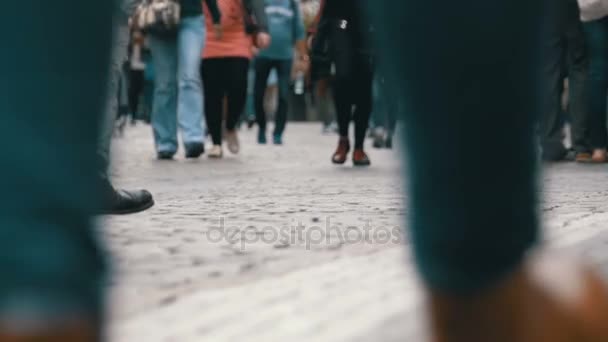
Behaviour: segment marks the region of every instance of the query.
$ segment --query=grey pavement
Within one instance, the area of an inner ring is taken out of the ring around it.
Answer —
[[[406,235],[402,233],[408,216],[399,162],[395,151],[368,149],[373,165],[367,169],[331,165],[330,158],[336,143],[336,136],[322,136],[320,124],[291,124],[285,136],[285,146],[260,146],[255,143],[255,131],[241,131],[242,153],[219,160],[202,159],[190,162],[180,157],[172,162],[155,160],[150,127],[143,125],[127,129],[125,137],[115,139],[113,176],[116,184],[126,188],[147,188],[154,193],[157,205],[149,211],[135,215],[100,219],[100,228],[114,261],[115,275],[109,284],[111,292],[110,336],[112,341],[382,341],[422,341],[425,330],[423,299],[409,255],[410,249]],[[558,163],[547,168],[543,176],[542,211],[545,221],[545,238],[550,246],[586,256],[608,272],[608,228],[604,223],[608,217],[608,167]]]

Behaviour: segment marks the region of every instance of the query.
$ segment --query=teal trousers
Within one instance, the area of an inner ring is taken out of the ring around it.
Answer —
[[[473,293],[493,285],[516,268],[538,237],[536,168],[537,162],[534,139],[534,127],[540,108],[539,82],[540,78],[539,39],[542,21],[542,0],[501,0],[437,1],[404,0],[400,1],[369,1],[377,37],[381,73],[388,76],[390,96],[398,97],[406,106],[403,116],[406,169],[409,189],[408,201],[411,207],[410,230],[419,269],[427,286],[434,290],[452,293]]]
[[[113,1],[31,0],[4,2],[0,24],[0,39],[3,47],[0,59],[0,146],[4,146],[0,160],[0,290],[0,314],[3,318],[44,320],[66,314],[82,313],[88,315],[99,315],[102,305],[101,287],[104,279],[105,263],[92,227],[92,214],[99,206],[99,159],[96,155],[99,122],[105,96],[105,81],[110,50]]]

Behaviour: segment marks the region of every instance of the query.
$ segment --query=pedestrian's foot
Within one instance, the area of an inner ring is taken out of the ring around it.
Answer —
[[[223,157],[223,153],[222,146],[220,145],[213,145],[213,146],[208,153],[208,157],[211,158],[218,159]]]
[[[335,152],[332,157],[332,162],[335,164],[343,164],[346,162],[347,156],[350,150],[350,145],[349,141],[347,137],[341,137],[339,141],[338,146]]]
[[[574,159],[576,162],[583,163],[587,163],[591,162],[592,155],[588,152],[577,152],[575,155]]]
[[[258,133],[258,143],[261,144],[266,144],[267,142],[266,133],[264,131],[260,130]]]
[[[385,147],[388,149],[392,149],[393,145],[393,138],[389,136],[388,136],[385,141]]]
[[[376,134],[378,133],[374,134],[373,145],[373,147],[379,149],[385,147],[384,133]]]
[[[363,149],[355,149],[353,153],[353,162],[354,166],[367,166],[371,165],[371,162],[367,155],[364,151]]]
[[[160,151],[158,152],[157,153],[157,159],[160,160],[172,160],[174,156],[175,153],[174,152]]]
[[[606,149],[595,149],[591,157],[591,162],[596,163],[606,163],[607,161],[607,153]]]
[[[465,295],[438,293],[431,293],[431,312],[434,341],[441,342],[460,342],[483,341],[508,342],[512,341],[525,342],[595,342],[608,341],[608,289],[595,271],[583,264],[570,260],[561,260],[544,256],[527,262],[498,283],[481,291]]]
[[[239,153],[240,149],[240,145],[238,137],[236,130],[232,130],[234,131],[226,131],[225,137],[227,145],[228,150],[232,153],[235,154]]]
[[[149,209],[155,204],[151,193],[146,190],[129,191],[123,190],[115,190],[108,182],[104,193],[106,194],[105,201],[101,214],[110,215],[120,215],[137,213]]]
[[[280,134],[274,134],[273,137],[273,143],[276,145],[282,145],[283,143],[282,139],[282,135]]]
[[[205,149],[204,150],[204,145],[201,141],[201,143],[196,142],[198,143],[189,143],[185,144],[185,157],[189,159],[193,159],[198,158],[204,153]]]

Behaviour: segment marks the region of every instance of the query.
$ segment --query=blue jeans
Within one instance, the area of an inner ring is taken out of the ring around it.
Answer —
[[[201,60],[201,53],[204,47],[205,35],[204,16],[182,18],[181,25],[176,37],[166,37],[150,36],[150,47],[154,61],[155,73],[155,84],[154,99],[152,111],[152,123],[157,151],[174,153],[178,150],[177,133],[177,125],[179,121],[183,143],[187,145],[193,143],[202,143],[204,139],[203,100],[202,83],[199,72]]]
[[[601,19],[583,24],[588,47],[589,57],[589,75],[587,81],[587,86],[589,97],[589,123],[591,142],[592,148],[606,148],[608,143],[606,118],[607,102],[606,94],[608,90],[608,18]]]

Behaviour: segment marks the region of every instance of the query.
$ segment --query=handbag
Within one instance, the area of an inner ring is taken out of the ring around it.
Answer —
[[[178,0],[144,0],[137,8],[134,15],[134,25],[141,31],[155,35],[167,35],[174,34],[177,32],[181,18],[180,7]]]
[[[580,8],[581,20],[584,22],[594,21],[595,20],[600,19],[608,15],[608,0],[578,0],[579,8]]]

